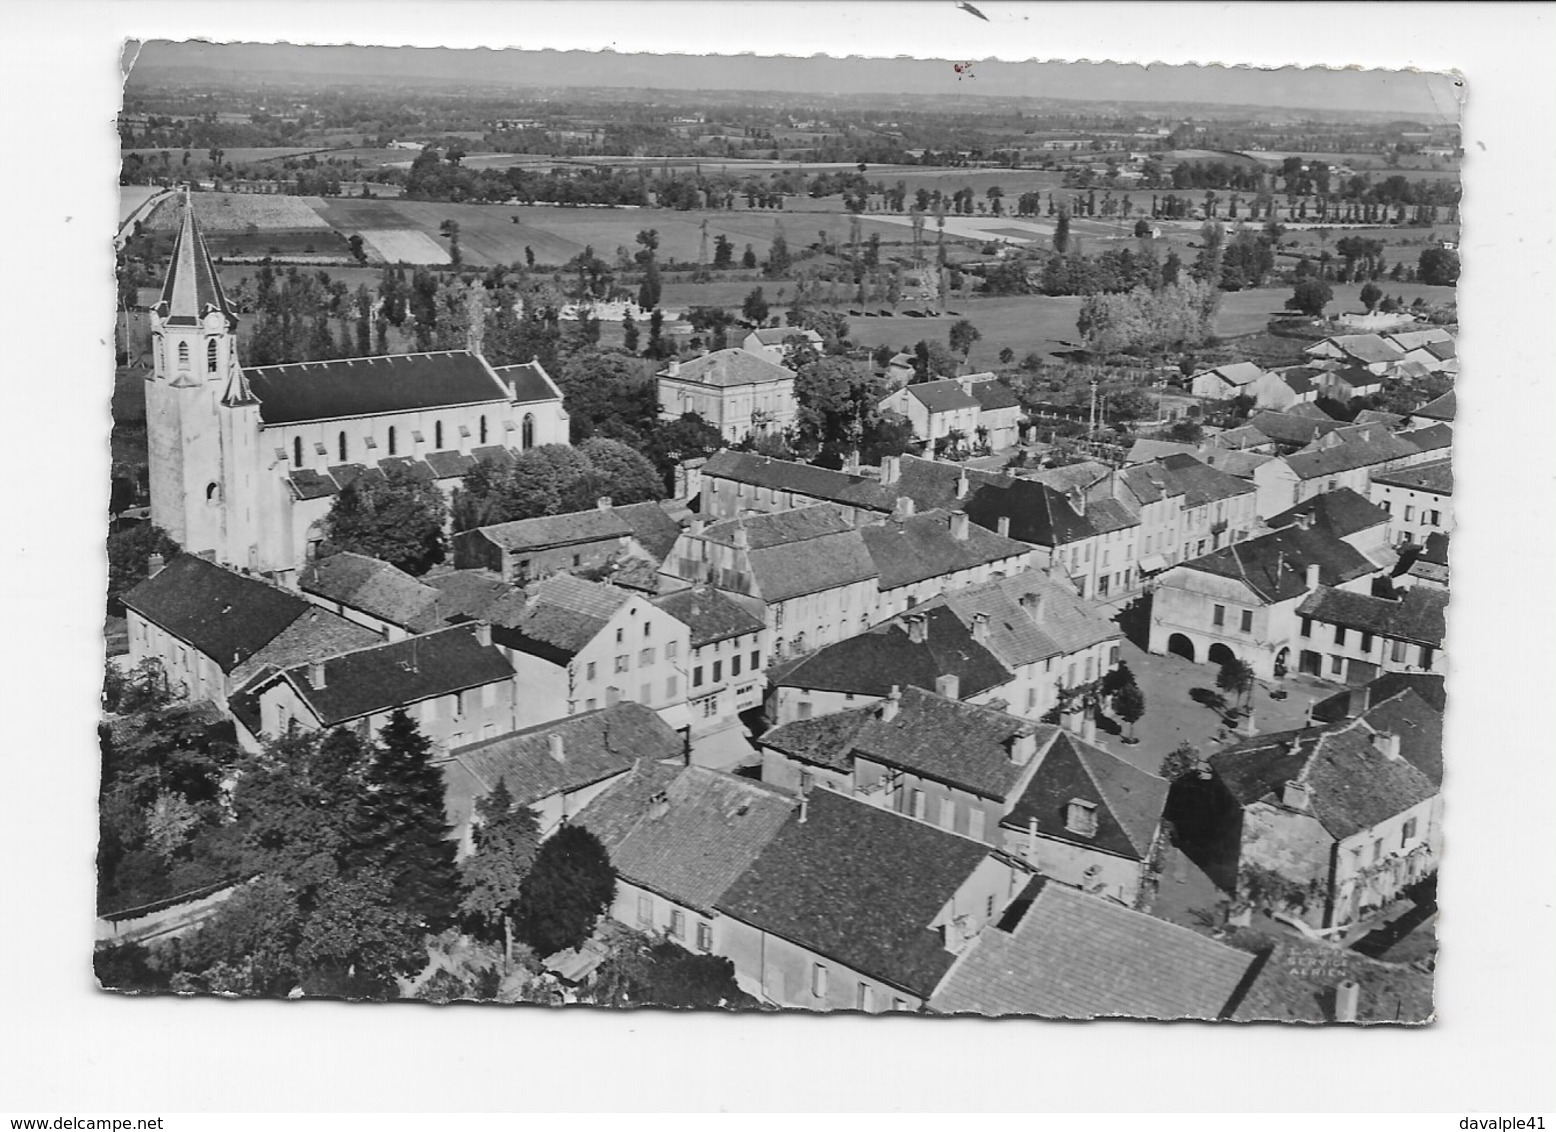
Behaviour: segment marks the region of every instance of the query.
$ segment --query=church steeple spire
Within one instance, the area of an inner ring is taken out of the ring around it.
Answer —
[[[194,216],[193,206],[186,188],[183,203],[184,215],[156,312],[167,325],[199,326],[211,311],[218,311],[226,318],[229,328],[236,326],[236,318],[227,300]]]

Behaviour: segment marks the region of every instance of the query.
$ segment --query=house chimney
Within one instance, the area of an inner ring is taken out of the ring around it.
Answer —
[[[1011,763],[1015,765],[1024,766],[1028,764],[1036,753],[1037,745],[1037,737],[1034,732],[1022,731],[1012,736],[1009,741],[1009,755]]]
[[[850,452],[844,461],[843,470],[849,474],[858,474],[860,466],[859,451],[856,449]]]
[[[912,497],[905,495],[899,495],[894,501],[894,518],[900,521],[915,514],[916,506]]]
[[[1345,713],[1345,718],[1356,718],[1367,710],[1369,698],[1367,686],[1358,686],[1349,689]]]
[[[657,821],[665,817],[668,813],[670,805],[666,791],[660,791],[652,797],[648,816],[650,820]]]
[[[1029,591],[1021,595],[1019,602],[1020,606],[1028,615],[1034,623],[1041,623],[1044,600],[1043,594]]]
[[[959,541],[966,541],[969,536],[969,518],[965,511],[959,509],[951,512],[950,523],[950,529],[954,538]]]
[[[988,632],[989,614],[980,611],[973,614],[971,631],[973,640],[984,645],[988,639]]]
[[[805,824],[808,819],[808,800],[805,794],[801,793],[800,797],[797,820],[799,824]]]
[[[890,689],[888,695],[882,703],[879,719],[883,722],[890,722],[896,718],[900,710],[901,691],[900,686],[893,684]]]
[[[597,506],[600,511],[609,511],[612,507],[612,498],[609,496],[600,496],[597,501]]]
[[[476,625],[475,632],[475,637],[479,645],[483,647],[489,647],[493,645],[492,630],[492,625],[488,622],[481,622]]]
[[[956,499],[965,499],[970,492],[971,486],[969,477],[965,468],[959,471],[956,488]]]
[[[1295,526],[1301,530],[1307,530],[1311,528],[1313,519],[1313,514],[1309,511],[1301,511],[1295,517]]]
[[[672,378],[677,378],[680,374],[680,362],[678,358],[672,358],[669,362],[667,369],[667,375]]]
[[[900,456],[883,456],[880,463],[880,481],[882,485],[894,485],[900,480]]]
[[[308,680],[313,689],[318,690],[323,689],[327,686],[326,681],[326,671],[325,664],[321,661],[310,662],[308,669]]]
[[[746,528],[742,523],[734,529],[732,537],[733,546],[738,549],[744,550],[749,548],[749,536]]]
[[[1306,581],[1308,590],[1315,590],[1320,587],[1321,583],[1320,578],[1320,566],[1316,563],[1309,563],[1306,569]]]
[[[700,517],[694,517],[690,520],[689,527],[689,533],[695,537],[699,537],[703,535],[705,527],[705,520]]]
[[[959,699],[959,677],[952,673],[946,673],[936,677],[935,688],[937,694],[948,699],[955,700]]]
[[[1010,537],[1010,520],[1009,516],[1000,516],[997,520],[997,533],[1003,537]]]
[[[1359,982],[1347,978],[1338,984],[1335,991],[1335,1022],[1352,1023],[1358,1021],[1360,990]]]
[[[1096,721],[1091,712],[1087,711],[1083,716],[1080,736],[1084,742],[1094,744],[1096,740]]]
[[[927,618],[922,614],[911,614],[905,618],[908,630],[910,641],[915,644],[922,644],[926,642],[928,633],[927,626]]]
[[[1402,758],[1400,738],[1399,734],[1391,732],[1380,732],[1375,734],[1374,741],[1377,749],[1389,759],[1397,761]]]
[[[1289,809],[1300,811],[1308,811],[1310,804],[1309,790],[1306,784],[1294,780],[1285,782],[1282,792],[1282,803]]]
[[[153,553],[148,557],[147,564],[147,578],[156,576],[163,568],[165,564],[165,560],[163,555],[159,553]]]
[[[548,752],[551,758],[560,764],[566,761],[564,738],[560,733],[551,733],[548,737]]]

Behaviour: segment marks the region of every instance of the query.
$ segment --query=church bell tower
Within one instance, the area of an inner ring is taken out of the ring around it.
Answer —
[[[237,320],[223,292],[186,192],[182,220],[161,297],[151,313],[153,365],[146,389],[151,518],[190,553],[207,554],[219,562],[239,567],[251,565],[256,553],[252,494],[256,484],[259,407],[243,376],[235,350]]]

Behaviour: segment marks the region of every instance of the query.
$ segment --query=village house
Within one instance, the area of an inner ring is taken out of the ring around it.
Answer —
[[[1323,587],[1309,593],[1297,610],[1299,621],[1299,671],[1353,684],[1368,684],[1384,671],[1432,673],[1444,668],[1445,613],[1449,595],[1445,589],[1411,586],[1390,598]]]
[[[1247,387],[1247,393],[1254,397],[1256,408],[1282,412],[1288,411],[1297,405],[1314,403],[1320,394],[1316,380],[1324,371],[1304,366],[1290,366],[1262,374]]]
[[[778,834],[800,803],[799,797],[761,783],[695,766],[677,767],[640,760],[633,770],[614,781],[569,821],[594,833],[605,847],[617,876],[616,893],[608,914],[619,923],[653,935],[661,935],[698,954],[723,954],[725,928],[717,903]]]
[[[696,518],[680,537],[662,569],[664,576],[686,583],[703,583],[762,603],[774,660],[799,654],[859,632],[871,625],[878,599],[877,570],[863,537],[843,510],[828,504],[704,524]]]
[[[526,726],[631,700],[657,711],[674,730],[686,731],[692,723],[687,708],[690,634],[686,624],[652,604],[643,594],[565,574],[555,574],[526,588],[522,611],[493,627],[493,639],[509,659],[525,693],[516,726]]]
[[[1318,363],[1340,367],[1359,366],[1380,377],[1389,375],[1394,367],[1403,359],[1405,351],[1383,336],[1375,333],[1360,333],[1329,337],[1305,349],[1304,353]]]
[[[869,621],[875,622],[906,611],[942,593],[1025,571],[1031,562],[1032,547],[973,524],[965,511],[935,511],[914,515],[911,498],[900,497],[898,512],[883,522],[865,525],[858,529],[877,571],[877,602]]]
[[[244,368],[238,359],[236,319],[187,202],[162,293],[151,314],[153,367],[146,385],[151,519],[190,552],[290,582],[323,540],[322,523],[338,493],[361,477],[379,478],[395,467],[450,492],[476,459],[535,444],[568,443],[568,421],[559,393],[536,365],[533,380],[507,383],[481,356],[464,350],[307,362]]]
[[[1372,474],[1369,493],[1371,501],[1388,513],[1391,538],[1396,544],[1423,545],[1431,534],[1450,534],[1453,526],[1452,494],[1453,490],[1452,458],[1445,457],[1414,465]]]
[[[1267,451],[1275,455],[1282,455],[1303,450],[1321,437],[1343,426],[1343,422],[1334,419],[1315,406],[1310,410],[1300,410],[1300,405],[1283,412],[1263,411],[1252,414],[1246,427],[1256,430],[1267,442]],[[1218,442],[1229,433],[1211,439]]]
[[[1024,414],[1020,400],[1012,389],[992,373],[967,375],[958,379],[964,389],[979,402],[977,439],[995,453],[1018,444]]]
[[[1374,960],[1354,949],[1345,949],[1343,963],[1336,962],[1337,947],[1327,942],[1294,938],[1287,934],[1277,936],[1241,930],[1231,938],[1240,947],[1257,947],[1257,961],[1225,1017],[1236,1022],[1270,1021],[1321,1024],[1421,1024],[1434,1020],[1433,973],[1415,965]]]
[[[1338,368],[1321,370],[1315,380],[1319,395],[1332,401],[1348,405],[1352,400],[1373,396],[1385,387],[1385,376],[1367,367],[1356,365],[1348,365]]]
[[[649,559],[657,566],[679,533],[679,525],[657,501],[615,507],[609,497],[602,497],[594,509],[482,526],[455,534],[452,540],[454,563],[460,569],[486,569],[519,586],[561,570],[596,570],[630,557]]]
[[[1236,897],[1246,906],[1299,921],[1320,933],[1332,934],[1371,917],[1436,869],[1438,786],[1402,754],[1402,735],[1359,718],[1334,725],[1262,736],[1210,756],[1212,783],[1223,801],[1218,820],[1226,826],[1225,843],[1233,847]]]
[[[1372,474],[1422,462],[1444,449],[1449,439],[1423,428],[1421,437],[1410,433],[1395,433],[1380,425],[1366,424],[1340,427],[1326,433],[1305,449],[1260,466],[1255,472],[1259,515],[1268,517],[1319,494],[1346,487],[1366,496]]]
[[[758,604],[701,584],[650,599],[653,606],[684,624],[688,633],[689,655],[684,667],[689,669],[687,700],[690,722],[690,759],[694,765],[728,769],[753,761],[754,752],[740,714],[761,707],[767,686],[762,666],[769,655],[767,628]]]
[[[816,791],[791,813],[785,825],[716,903],[722,919],[720,953],[732,961],[740,987],[766,1004],[812,1010],[915,1011],[924,1006],[958,954],[988,923],[997,919],[1027,879],[1020,868],[1002,860],[988,846],[829,791]]]
[[[894,412],[908,421],[916,437],[927,444],[929,450],[938,452],[947,447],[966,448],[975,440],[982,408],[980,401],[965,389],[955,377],[909,385],[894,391],[877,404],[881,412]]]
[[[1149,652],[1174,654],[1196,662],[1221,665],[1234,658],[1248,664],[1259,679],[1278,679],[1294,667],[1298,635],[1297,608],[1309,593],[1324,585],[1366,593],[1380,567],[1351,545],[1304,515],[1289,526],[1171,567],[1158,578],[1151,608]]]
[[[1456,414],[1456,391],[1451,389],[1438,397],[1417,408],[1410,414],[1412,421],[1424,425],[1439,425],[1449,429],[1453,426]]]
[[[1256,384],[1265,372],[1256,363],[1245,361],[1220,366],[1194,374],[1190,382],[1190,390],[1197,397],[1213,400],[1227,400],[1246,395],[1254,396]]]
[[[771,327],[752,330],[741,342],[741,349],[779,365],[787,365],[791,348],[787,343],[790,339],[797,338],[819,354],[823,351],[824,341],[816,330],[796,327]]]
[[[1124,504],[1113,498],[1089,500],[1081,490],[1067,494],[1036,480],[1007,480],[1003,483],[985,484],[972,492],[964,507],[973,522],[1004,535],[1030,544],[1036,549],[1032,565],[1065,571],[1083,598],[1104,598],[1132,587],[1138,579],[1140,518]]]
[[[504,782],[515,806],[528,806],[535,812],[543,838],[580,813],[598,795],[641,765],[680,762],[684,757],[684,741],[655,712],[637,703],[622,701],[614,706],[565,717],[454,749],[443,767],[447,821],[463,856],[473,849],[472,828],[479,819],[475,804]]]
[[[1169,784],[1058,728],[910,686],[892,691],[879,703],[833,716],[790,722],[762,737],[764,781],[807,793],[814,786],[839,791],[998,848],[1038,872],[1133,907],[1147,895],[1150,867],[1161,845],[1161,821]]]
[[[1450,551],[1450,535],[1438,531],[1429,535],[1409,559],[1402,557],[1403,572],[1396,571],[1393,583],[1397,586],[1418,585],[1441,590],[1448,590],[1450,582],[1449,555]]]
[[[298,576],[298,590],[308,601],[367,628],[386,640],[400,640],[410,635],[444,627],[447,623],[440,608],[441,592],[385,561],[352,552],[340,552],[308,562]]]
[[[290,591],[186,553],[163,565],[160,556],[151,557],[149,576],[124,595],[130,667],[153,661],[159,664],[172,694],[193,701],[209,701],[225,713],[230,695],[257,672],[269,666],[286,667],[381,642],[382,636],[309,604]]]
[[[1247,482],[1188,455],[1179,454],[1126,467],[1112,476],[1111,489],[1138,517],[1138,565],[1113,592],[1131,587],[1145,574],[1157,573],[1174,563],[1244,539],[1257,526],[1256,489]]]
[[[726,449],[710,456],[700,470],[699,506],[701,515],[709,519],[727,519],[753,513],[769,513],[822,503],[835,504],[855,523],[892,513],[896,496],[875,477]]]
[[[279,668],[265,668],[234,693],[229,702],[244,747],[257,750],[265,737],[281,737],[295,730],[316,731],[339,727],[357,728],[364,740],[372,740],[396,710],[404,710],[431,744],[436,757],[475,740],[514,730],[519,716],[520,689],[509,663],[492,643],[490,625],[481,623],[452,627]]]
[[[716,351],[683,363],[673,358],[656,376],[661,420],[674,421],[689,413],[696,413],[731,443],[753,436],[780,434],[793,426],[796,412],[793,371],[762,356],[738,348]]]
[[[1314,497],[1266,520],[1266,526],[1273,530],[1297,526],[1313,527],[1325,531],[1356,549],[1380,569],[1390,569],[1398,562],[1389,533],[1389,515],[1383,509],[1371,503],[1362,495],[1348,488],[1340,488]]]
[[[939,1014],[1015,1015],[1078,1019],[1114,1016],[1169,1019],[1215,1019],[1226,1016],[1258,957],[1175,924],[1091,896],[1042,877],[1035,878],[1004,920],[987,928],[956,960],[930,1000],[930,1010]]]

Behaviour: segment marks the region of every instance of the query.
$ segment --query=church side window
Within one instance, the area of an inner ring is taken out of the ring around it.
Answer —
[[[188,366],[190,359],[190,355],[189,346],[187,342],[182,341],[178,343],[177,354],[178,362],[180,366]]]
[[[528,450],[534,446],[535,420],[533,414],[526,413],[522,421],[521,434],[521,445],[524,450]]]
[[[484,446],[488,443],[488,427],[486,415],[481,415],[479,419],[479,443]]]
[[[397,437],[396,428],[392,425],[388,427],[387,436],[388,454],[394,457],[397,453]]]
[[[303,445],[300,437],[295,437],[293,443],[293,462],[296,467],[302,467],[303,463]]]
[[[346,463],[348,459],[348,443],[346,431],[341,431],[338,436],[338,449],[339,459],[342,464]]]
[[[218,366],[218,354],[217,343],[215,339],[210,339],[207,345],[207,364],[208,372],[216,373]]]
[[[444,446],[443,425],[441,421],[434,422],[434,450],[442,450]]]

